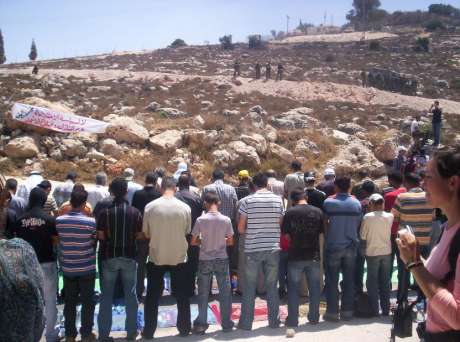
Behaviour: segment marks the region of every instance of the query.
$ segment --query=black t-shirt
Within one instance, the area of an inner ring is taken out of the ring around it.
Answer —
[[[319,235],[324,232],[324,216],[321,210],[310,205],[306,204],[307,205],[297,205],[287,210],[283,220],[282,229],[282,233],[290,236],[290,243],[288,253],[288,260],[297,261],[301,261],[320,260],[320,256]]]
[[[160,192],[156,190],[154,186],[145,186],[144,189],[136,191],[133,196],[132,202],[132,206],[138,209],[141,213],[142,214],[144,214],[145,206],[152,201],[157,199],[161,197],[161,193]]]
[[[432,111],[433,116],[432,117],[432,123],[441,123],[442,121],[442,110],[438,107],[439,108],[434,108]]]
[[[42,208],[32,208],[18,218],[14,226],[14,235],[19,238],[21,238],[29,243],[35,249],[39,263],[51,262],[56,261],[56,256],[54,252],[52,237],[57,235],[55,220],[55,218],[45,213]]]
[[[203,202],[201,198],[195,194],[188,190],[184,189],[183,189],[176,192],[175,197],[189,206],[191,210],[191,225],[193,228],[198,217],[200,217],[203,211]]]
[[[321,209],[323,208],[323,204],[326,198],[326,194],[324,192],[314,188],[310,188],[312,189],[305,189],[305,191],[307,195],[307,203],[317,208]]]

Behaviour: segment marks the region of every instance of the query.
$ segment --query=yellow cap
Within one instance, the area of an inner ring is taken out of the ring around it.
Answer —
[[[238,177],[241,178],[249,178],[249,172],[246,170],[241,170],[240,172],[239,170]]]

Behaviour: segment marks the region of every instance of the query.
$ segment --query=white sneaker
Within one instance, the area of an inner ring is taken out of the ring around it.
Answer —
[[[295,335],[295,330],[291,328],[288,328],[286,331],[286,337],[289,338],[293,338]]]

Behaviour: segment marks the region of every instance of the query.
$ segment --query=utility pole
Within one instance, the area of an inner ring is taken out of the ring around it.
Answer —
[[[289,32],[289,22],[290,18],[289,15],[286,15],[287,22],[286,27],[286,36]]]
[[[366,0],[362,0],[362,8],[363,14],[362,12],[363,22],[363,41],[365,41],[366,33]]]

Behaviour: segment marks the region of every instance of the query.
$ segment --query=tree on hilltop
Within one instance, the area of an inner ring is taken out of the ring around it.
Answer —
[[[350,10],[346,17],[352,24],[361,24],[365,29],[370,23],[374,23],[380,21],[385,18],[388,14],[384,9],[380,9],[381,4],[380,0],[353,0],[353,9]]]
[[[36,44],[34,40],[32,40],[31,49],[29,54],[29,58],[31,61],[35,61],[36,60],[38,55],[37,50]]]
[[[173,41],[169,47],[172,48],[176,48],[183,47],[187,46],[186,42],[182,39],[180,39],[178,38]]]
[[[232,35],[224,35],[224,36],[219,38],[219,40],[223,49],[226,50],[232,50],[234,47],[232,40]]]
[[[6,60],[4,48],[4,42],[2,32],[0,29],[0,64],[4,64]]]

